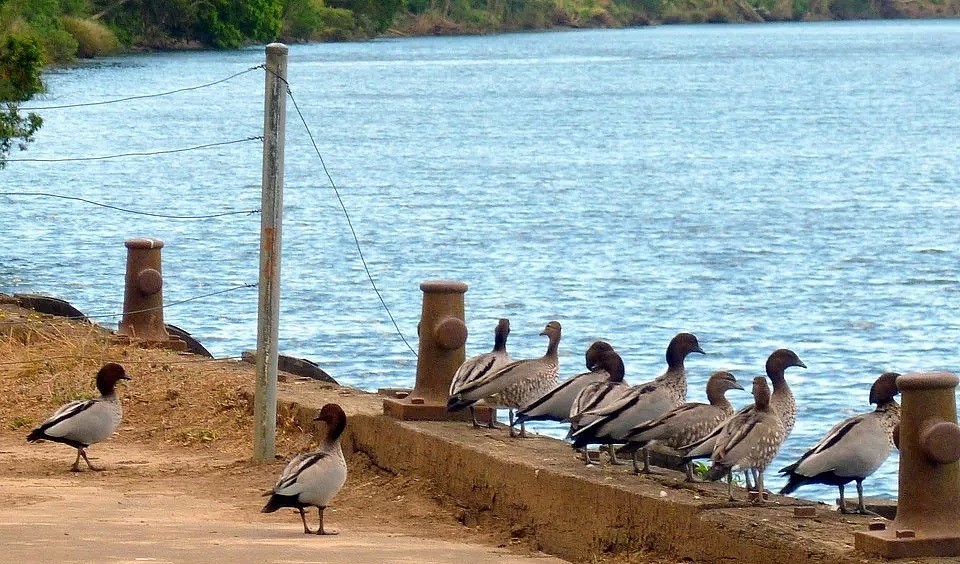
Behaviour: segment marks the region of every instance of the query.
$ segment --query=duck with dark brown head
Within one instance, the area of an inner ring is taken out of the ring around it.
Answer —
[[[338,404],[331,403],[323,406],[313,421],[321,421],[326,423],[325,435],[316,451],[298,455],[287,464],[272,491],[267,493],[271,497],[260,512],[270,513],[284,507],[290,507],[298,510],[303,524],[305,534],[333,535],[338,533],[324,528],[324,510],[335,495],[339,492],[346,480],[347,470],[340,443],[340,438],[347,424],[347,418],[342,408]],[[312,531],[307,524],[304,510],[308,507],[318,507],[319,526],[316,531]]]
[[[835,425],[818,443],[808,450],[795,462],[781,469],[780,473],[788,476],[788,482],[779,493],[788,495],[800,487],[811,484],[835,485],[839,488],[840,503],[839,512],[848,513],[844,498],[844,486],[855,480],[858,494],[858,513],[869,514],[864,505],[862,482],[876,471],[887,458],[894,447],[893,431],[900,421],[900,407],[895,398],[899,391],[896,384],[899,373],[886,372],[875,381],[870,389],[869,402],[877,406],[873,411],[852,416]]]
[[[530,421],[566,421],[569,417],[571,408],[575,399],[583,389],[593,383],[610,381],[611,373],[606,368],[602,360],[604,354],[614,351],[613,347],[605,341],[596,341],[585,351],[585,361],[588,371],[579,374],[559,384],[521,408],[516,415],[516,421],[521,424]]]
[[[96,386],[101,395],[98,399],[76,400],[64,405],[27,436],[29,443],[45,440],[66,444],[77,449],[77,457],[70,470],[76,472],[80,471],[79,463],[82,456],[90,470],[103,470],[92,465],[87,457],[86,448],[93,444],[106,440],[115,432],[122,420],[122,410],[119,398],[116,392],[116,384],[121,381],[130,379],[122,366],[116,363],[107,363],[101,367],[96,376]]]
[[[457,411],[466,407],[470,408],[473,426],[478,428],[474,404],[479,401],[487,398],[481,395],[485,386],[500,369],[514,361],[506,350],[506,343],[510,330],[510,324],[508,319],[500,318],[494,332],[494,346],[491,351],[474,356],[464,361],[454,374],[451,382],[447,407],[448,411]],[[494,424],[492,417],[488,424],[492,428]]]
[[[592,444],[622,444],[628,432],[639,424],[656,418],[684,403],[687,390],[687,382],[685,360],[688,355],[694,352],[705,354],[698,341],[696,336],[691,333],[679,333],[671,341],[666,350],[667,370],[654,380],[630,387],[617,400],[605,407],[584,415],[595,415],[595,419],[572,434],[574,448],[582,448]]]

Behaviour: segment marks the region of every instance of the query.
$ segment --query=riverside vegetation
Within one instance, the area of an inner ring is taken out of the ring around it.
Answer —
[[[192,0],[0,0],[0,169],[14,145],[24,150],[43,121],[36,113],[20,113],[17,105],[43,90],[40,73],[45,66],[124,51],[193,48],[229,49],[252,43],[360,40],[385,35],[483,34],[496,32],[559,28],[640,26],[660,23],[747,22],[841,19],[960,17],[960,0],[207,0],[199,3]]]

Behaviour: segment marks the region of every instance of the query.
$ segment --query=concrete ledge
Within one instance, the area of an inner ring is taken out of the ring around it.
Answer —
[[[766,506],[727,502],[725,484],[684,484],[682,474],[669,471],[657,476],[636,477],[628,467],[583,467],[568,444],[551,438],[509,439],[505,430],[476,429],[461,422],[402,422],[382,415],[382,397],[353,390],[295,382],[280,385],[278,413],[281,420],[309,428],[316,409],[332,400],[344,407],[349,419],[344,448],[364,453],[375,465],[390,472],[428,479],[478,521],[488,514],[509,522],[516,535],[531,539],[539,550],[573,561],[588,561],[614,553],[645,550],[673,558],[704,562],[870,563],[879,561],[853,550],[854,530],[865,530],[871,518],[842,516],[820,504],[812,518],[794,518],[794,507],[813,503],[774,495]],[[741,490],[734,493],[741,500],[746,494]]]

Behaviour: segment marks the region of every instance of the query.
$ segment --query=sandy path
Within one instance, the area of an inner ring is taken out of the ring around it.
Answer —
[[[322,537],[304,535],[296,511],[284,510],[268,515],[257,512],[264,500],[259,495],[272,484],[284,462],[261,465],[216,454],[109,441],[90,450],[95,462],[108,468],[103,472],[69,473],[74,454],[69,447],[47,443],[28,445],[23,439],[23,433],[7,432],[0,434],[0,546],[4,546],[2,560],[9,562],[243,562],[322,562],[355,564],[373,562],[563,562],[543,555],[517,553],[524,550],[460,525],[447,509],[432,502],[429,493],[406,480],[381,476],[354,467],[345,489],[326,514],[326,526],[342,534]],[[315,527],[316,512],[309,523]]]

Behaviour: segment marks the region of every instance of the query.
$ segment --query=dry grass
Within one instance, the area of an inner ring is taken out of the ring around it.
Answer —
[[[107,362],[119,362],[133,379],[122,384],[119,392],[124,408],[123,433],[129,440],[216,450],[234,456],[248,453],[253,429],[249,403],[242,391],[253,381],[253,366],[233,361],[207,361],[197,356],[156,349],[144,349],[112,342],[109,333],[96,326],[60,320],[4,306],[0,310],[0,395],[6,399],[0,405],[0,425],[7,430],[28,430],[51,414],[56,408],[70,400],[93,397],[97,394],[93,378],[101,365]],[[278,451],[285,452],[300,450],[307,437],[289,425],[282,425],[277,438]]]
[[[61,22],[65,30],[72,35],[78,44],[77,55],[82,58],[91,58],[113,54],[119,52],[120,44],[115,34],[106,25],[94,20],[66,16],[61,18]]]

